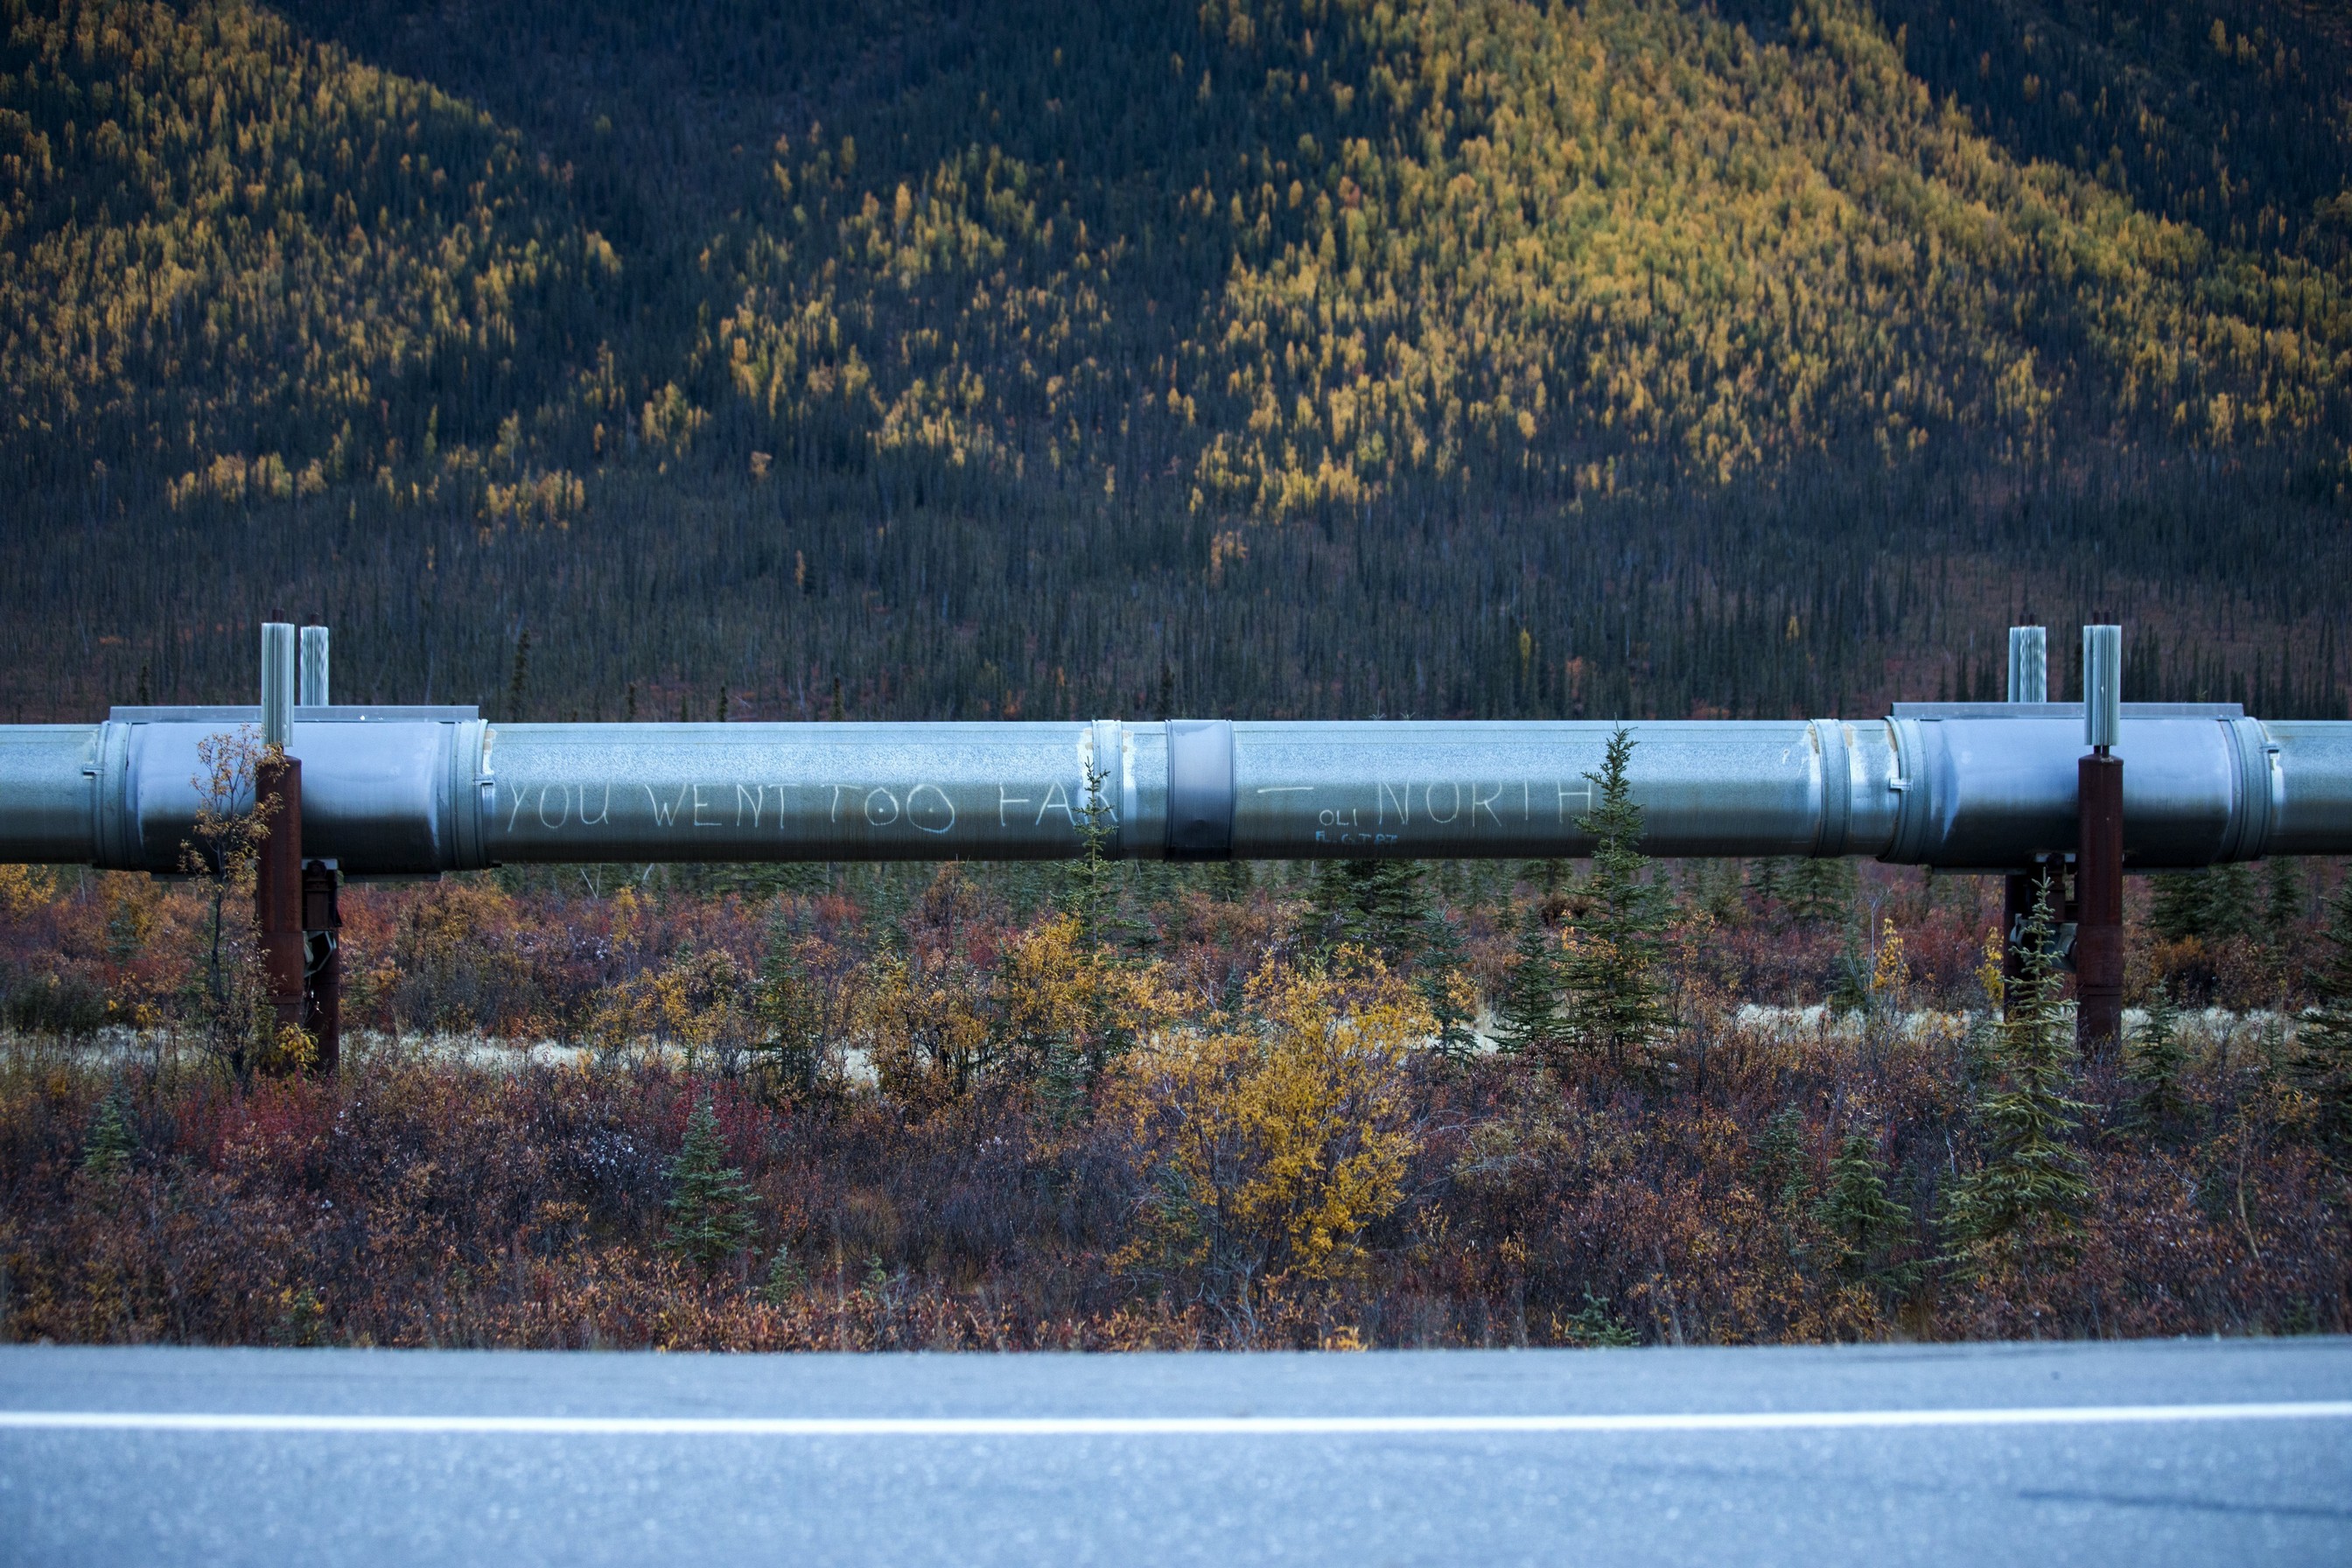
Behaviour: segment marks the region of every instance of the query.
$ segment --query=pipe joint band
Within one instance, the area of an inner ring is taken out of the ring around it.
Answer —
[[[1167,724],[1168,764],[1167,858],[1173,860],[1223,860],[1231,858],[1235,800],[1233,725],[1229,721],[1171,721]]]
[[[1816,720],[1811,723],[1820,762],[1821,805],[1818,831],[1811,853],[1816,858],[1842,857],[1846,851],[1852,812],[1852,775],[1845,726],[1838,720]]]
[[[2276,790],[2275,748],[2263,726],[2258,720],[2240,718],[2224,721],[2236,775],[2235,793],[2227,833],[2214,858],[2219,862],[2252,860],[2264,857],[2271,834]]]

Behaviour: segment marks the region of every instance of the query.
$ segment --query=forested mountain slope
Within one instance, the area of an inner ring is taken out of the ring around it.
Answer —
[[[251,622],[266,612],[333,620],[361,695],[481,699],[500,713],[880,713],[1782,711],[1984,689],[2011,616],[2129,618],[2141,694],[2245,696],[2273,710],[2341,711],[2352,336],[2352,50],[2318,7],[1830,0],[1771,5],[1216,0],[1199,5],[697,5],[655,15],[611,4],[37,5],[16,0],[0,63],[0,364],[14,522],[1,549],[23,607],[0,635],[0,698],[35,716],[133,696],[224,697],[247,684]]]

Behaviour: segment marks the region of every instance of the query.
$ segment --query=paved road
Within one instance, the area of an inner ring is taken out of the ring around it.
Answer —
[[[2352,1340],[2076,1346],[1387,1353],[1355,1356],[730,1357],[0,1348],[0,1563],[2352,1563]]]

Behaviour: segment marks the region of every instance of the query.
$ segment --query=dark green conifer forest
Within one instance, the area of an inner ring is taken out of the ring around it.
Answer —
[[[0,7],[0,721],[86,718],[109,702],[245,700],[262,618],[331,623],[341,700],[477,701],[497,718],[1748,715],[1870,711],[1887,700],[1996,696],[2007,624],[2124,620],[2134,698],[2241,700],[2268,717],[2347,714],[2340,610],[2352,580],[2352,33],[2333,8],[2287,0],[1210,0],[1175,5],[738,3],[6,0]]]

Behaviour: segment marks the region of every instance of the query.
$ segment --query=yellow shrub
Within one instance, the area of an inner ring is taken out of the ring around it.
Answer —
[[[54,876],[47,868],[17,865],[0,865],[0,912],[13,918],[23,916],[49,902],[54,894]]]
[[[1345,1274],[1358,1262],[1361,1232],[1396,1208],[1404,1165],[1418,1145],[1407,1102],[1409,1058],[1436,1026],[1425,1005],[1411,987],[1355,950],[1344,950],[1330,970],[1318,973],[1269,965],[1251,979],[1244,1015],[1198,1033],[1167,1035],[1129,1058],[1116,1087],[1114,1106],[1144,1150],[1153,1180],[1138,1236],[1120,1256],[1121,1264],[1166,1276],[1197,1277],[1211,1293],[1247,1299],[1255,1281],[1276,1274],[1326,1280]]]

